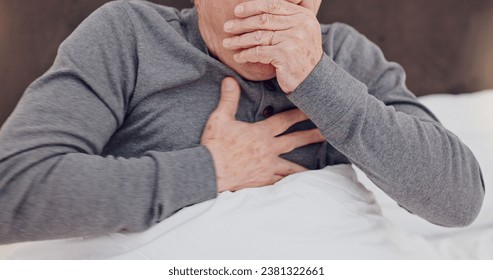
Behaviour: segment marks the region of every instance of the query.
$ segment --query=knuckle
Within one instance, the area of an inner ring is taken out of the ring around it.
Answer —
[[[221,102],[226,103],[233,103],[237,100],[234,97],[230,96],[224,96],[221,98]]]
[[[262,46],[258,46],[257,55],[258,59],[264,63],[269,62],[272,55],[271,54],[268,49],[268,48]]]
[[[221,111],[220,111],[216,109],[214,112],[213,111],[209,117],[209,125],[208,123],[206,130],[211,130],[213,129],[213,125],[211,124],[210,123],[214,123],[222,121],[223,117],[224,117]]]
[[[254,39],[256,43],[260,43],[261,42],[263,38],[264,32],[263,32],[260,30],[259,30],[255,32],[254,35]]]
[[[244,19],[239,19],[232,21],[234,22],[234,26],[238,29],[245,26],[248,26],[250,19],[248,18],[242,18]]]
[[[266,55],[265,48],[260,47],[262,46],[257,46],[256,49],[257,49],[256,52],[258,58],[262,59],[266,57]]]
[[[243,51],[242,51],[236,54],[236,57],[239,59],[245,59],[248,54],[248,52],[247,51],[249,50],[245,50]]]
[[[281,0],[274,0],[267,3],[266,9],[268,11],[266,12],[273,13],[280,11],[281,7]]]
[[[255,49],[255,57],[258,58],[262,56],[262,48],[259,47],[261,46],[256,46]]]
[[[214,120],[218,122],[222,122],[221,123],[227,120],[228,116],[228,114],[226,110],[219,110],[214,113],[216,113],[214,117]]]
[[[265,28],[266,24],[267,26],[270,20],[270,16],[268,14],[264,13],[258,16],[257,25],[256,27],[260,29],[261,29]]]

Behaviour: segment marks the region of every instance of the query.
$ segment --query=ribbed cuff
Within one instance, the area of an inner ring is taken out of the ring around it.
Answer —
[[[329,130],[332,127],[347,114],[362,95],[367,92],[366,86],[348,73],[325,54],[312,72],[298,88],[287,97],[309,117],[322,132]]]

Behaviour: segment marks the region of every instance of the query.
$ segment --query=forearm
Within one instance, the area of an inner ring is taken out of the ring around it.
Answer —
[[[208,150],[197,143],[196,147],[170,152],[156,152],[166,150],[156,146],[147,146],[149,152],[134,154],[137,158],[126,158],[102,157],[110,139],[125,125],[137,82],[138,61],[137,44],[131,22],[124,9],[125,2],[114,1],[104,6],[89,17],[77,29],[61,46],[53,67],[29,87],[11,116],[0,131],[0,243],[105,234],[120,231],[141,231],[172,214],[183,207],[215,197],[217,192],[215,184],[214,166]],[[139,134],[127,141],[140,141]],[[165,131],[160,131],[159,137],[166,137]]]
[[[58,153],[56,148],[39,148],[33,151],[28,151],[2,159],[0,166],[0,182],[2,211],[0,215],[0,243],[99,235],[121,231],[135,232],[144,230],[184,207],[214,198],[217,194],[212,160],[206,148],[200,145],[199,147],[173,152],[150,152],[140,158],[129,159],[97,156],[80,153]]]
[[[471,223],[479,212],[484,194],[479,165],[470,150],[454,135],[445,129],[431,117],[425,119],[421,113],[416,116],[397,111],[394,106],[388,106],[368,93],[367,87],[346,72],[329,58],[325,56],[312,74],[290,97],[297,107],[303,110],[320,129],[331,145],[344,154],[361,169],[384,191],[401,205],[410,211],[434,223],[449,226],[462,226]]]

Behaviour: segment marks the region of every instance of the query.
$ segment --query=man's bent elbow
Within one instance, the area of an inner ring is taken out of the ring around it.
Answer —
[[[461,195],[455,194],[453,198],[448,199],[447,204],[447,211],[443,212],[442,213],[441,217],[434,217],[438,218],[434,223],[442,226],[449,227],[465,227],[471,225],[476,219],[478,217],[483,204],[485,194],[483,185],[482,184],[479,186],[475,185],[474,189],[469,192],[468,195]]]

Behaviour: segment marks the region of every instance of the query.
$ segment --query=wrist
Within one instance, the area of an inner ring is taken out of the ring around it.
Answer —
[[[284,92],[288,95],[295,91],[300,85],[304,83],[307,79],[315,70],[320,63],[324,55],[323,50],[316,53],[320,53],[320,55],[316,55],[311,58],[308,58],[307,61],[308,62],[305,66],[299,67],[298,71],[291,74],[285,74],[286,78],[280,79],[279,76],[282,75],[281,73],[278,75],[278,80],[283,80],[287,82],[280,84],[280,85]]]

